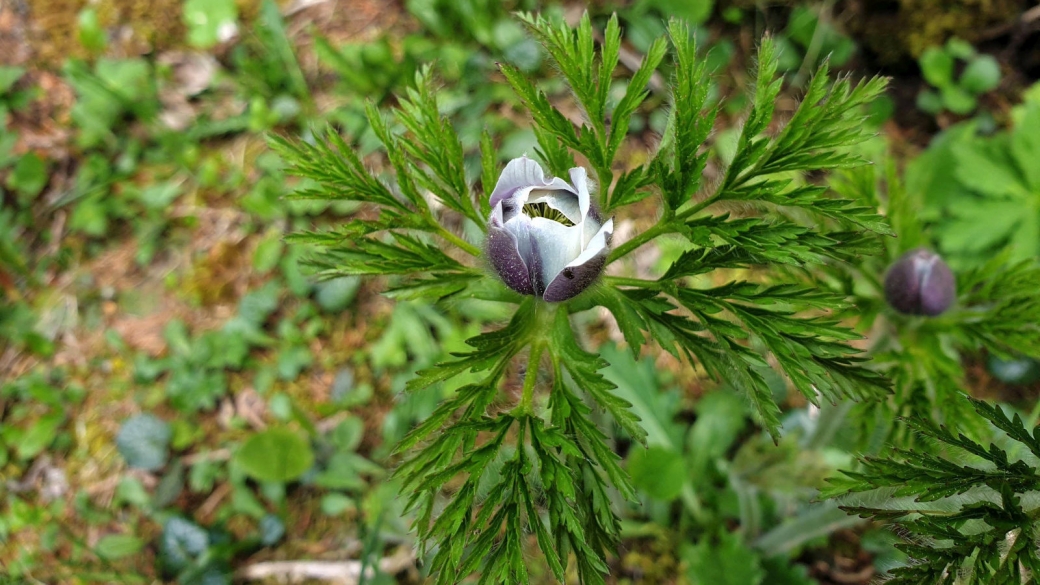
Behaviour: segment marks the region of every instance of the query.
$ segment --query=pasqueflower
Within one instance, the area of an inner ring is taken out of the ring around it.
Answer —
[[[490,197],[491,212],[487,248],[489,261],[506,285],[519,293],[539,296],[548,302],[565,301],[581,293],[593,283],[605,266],[613,229],[613,219],[604,222],[590,200],[589,183],[586,170],[580,167],[569,169],[570,183],[560,178],[546,179],[543,169],[533,160],[522,157],[510,161],[502,173]]]
[[[936,316],[946,311],[952,304],[956,296],[956,285],[954,275],[939,255],[920,247],[901,256],[889,269],[884,280],[885,297],[888,303],[899,312],[919,315]]]

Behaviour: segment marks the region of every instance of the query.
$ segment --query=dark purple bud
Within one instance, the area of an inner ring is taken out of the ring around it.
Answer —
[[[946,263],[937,254],[922,248],[908,252],[899,258],[889,269],[884,282],[885,296],[888,304],[898,311],[905,314],[935,316],[942,314],[953,304],[956,296],[956,284],[954,276]]]

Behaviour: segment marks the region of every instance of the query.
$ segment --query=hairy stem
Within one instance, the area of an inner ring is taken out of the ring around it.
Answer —
[[[613,250],[608,258],[608,264],[618,260],[659,236],[668,233],[677,231],[677,224],[700,212],[717,201],[721,194],[717,192],[702,201],[676,213],[669,213],[664,216],[652,227]]]
[[[532,409],[534,390],[537,379],[540,363],[542,353],[545,348],[545,343],[541,341],[537,341],[532,344],[529,356],[526,375],[525,376],[521,399],[520,403],[517,410],[522,413],[530,413]]]
[[[662,218],[657,224],[618,247],[611,252],[608,258],[608,264],[613,262],[627,255],[658,236],[668,232],[670,222]]]
[[[436,223],[439,235],[459,248],[473,256],[478,257],[481,255],[481,250],[452,233],[442,226]]]
[[[611,276],[603,276],[605,281],[616,286],[626,286],[655,289],[660,287],[661,283],[659,281],[634,278]]]

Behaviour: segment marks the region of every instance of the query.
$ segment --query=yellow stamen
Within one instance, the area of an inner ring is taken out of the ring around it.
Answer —
[[[531,218],[538,217],[542,217],[562,224],[565,226],[570,227],[575,224],[561,212],[551,207],[545,202],[529,203],[523,206],[523,212]]]

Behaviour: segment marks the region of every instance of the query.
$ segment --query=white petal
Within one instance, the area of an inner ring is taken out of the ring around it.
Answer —
[[[581,265],[587,262],[605,249],[609,245],[613,230],[613,218],[609,218],[595,234],[577,257],[572,261],[568,263],[565,267],[573,267]]]
[[[577,224],[581,223],[583,216],[580,209],[579,199],[572,191],[535,189],[530,192],[526,203],[545,203],[550,207],[558,211],[568,218],[573,224]]]
[[[531,242],[531,227],[532,219],[525,215],[519,214],[506,222],[504,226],[507,231],[514,235],[516,239],[521,258],[530,266],[533,253]]]
[[[597,234],[603,226],[598,219],[591,216],[585,218],[583,226],[583,233],[582,248],[583,250],[588,247],[591,241]]]
[[[530,231],[533,256],[539,260],[541,271],[541,283],[548,284],[569,264],[582,253],[582,226],[578,225],[568,227],[549,219],[536,217],[530,220],[531,224]]]
[[[575,187],[578,197],[578,202],[581,218],[587,217],[590,207],[590,197],[588,185],[587,172],[583,167],[576,167],[569,170],[572,185]]]
[[[546,181],[543,169],[534,161],[523,156],[509,162],[501,174],[489,200],[491,207],[495,207],[500,201],[513,198],[522,191],[526,203],[526,198],[531,189],[539,189],[562,190],[574,192],[573,188],[560,178],[554,178],[550,181]]]

